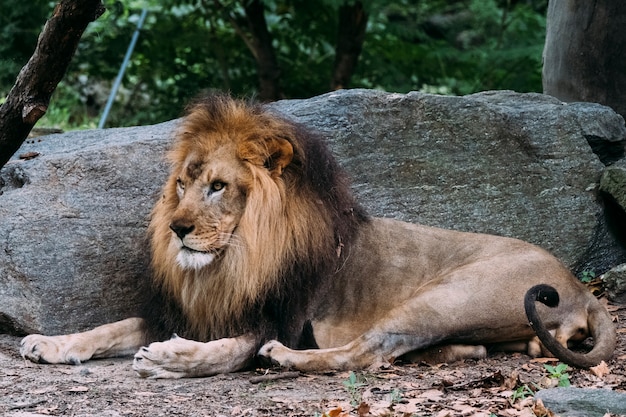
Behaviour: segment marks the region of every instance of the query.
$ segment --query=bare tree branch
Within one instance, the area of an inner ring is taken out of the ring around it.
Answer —
[[[259,81],[259,98],[264,101],[274,101],[282,98],[282,93],[279,85],[279,81],[281,72],[278,63],[274,48],[272,44],[272,38],[266,23],[264,7],[260,0],[253,0],[246,3],[244,7],[248,28],[252,36],[253,47],[256,52],[256,56]]]
[[[360,55],[365,37],[368,17],[361,1],[357,1],[353,3],[346,3],[340,6],[339,11],[339,15],[338,36],[335,51],[335,58],[332,77],[331,89],[335,90],[348,87],[351,77],[353,74]]]
[[[259,82],[259,99],[263,101],[273,101],[282,98],[282,92],[279,85],[280,74],[281,74],[276,55],[272,42],[272,38],[267,26],[265,16],[264,6],[260,0],[252,0],[243,2],[247,31],[243,29],[227,8],[218,0],[212,0],[217,8],[225,12],[229,22],[237,34],[243,41],[255,59],[257,66],[257,70]]]
[[[22,144],[35,124],[47,111],[51,95],[65,74],[78,45],[81,37],[88,24],[102,15],[105,9],[100,0],[61,0],[56,6],[51,17],[46,23],[39,37],[35,51],[28,62],[21,70],[14,85],[0,109],[0,167],[6,163]]]
[[[238,23],[236,18],[232,14],[219,0],[213,0],[213,4],[220,10],[223,11],[224,14],[237,35],[242,39],[248,49],[252,54],[255,60],[258,60],[258,54],[252,39],[248,36]]]

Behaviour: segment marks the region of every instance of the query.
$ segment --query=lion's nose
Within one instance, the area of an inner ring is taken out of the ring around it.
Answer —
[[[185,236],[192,232],[195,228],[194,225],[190,225],[179,223],[174,222],[170,224],[170,228],[179,238],[179,239],[183,240]]]

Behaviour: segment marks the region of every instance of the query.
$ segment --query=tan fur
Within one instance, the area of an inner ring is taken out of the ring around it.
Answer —
[[[485,356],[487,346],[526,351],[535,357],[543,351],[524,313],[524,295],[535,284],[549,284],[557,290],[562,301],[556,308],[538,307],[543,323],[563,346],[592,334],[595,345],[584,363],[610,359],[615,346],[615,329],[607,312],[567,269],[546,251],[515,239],[445,230],[386,219],[368,219],[355,205],[338,170],[320,142],[308,142],[296,126],[261,109],[217,95],[211,105],[195,104],[182,124],[170,154],[171,172],[160,200],[154,208],[149,229],[152,244],[154,281],[159,290],[183,309],[184,326],[196,341],[177,337],[142,348],[135,354],[134,369],[144,377],[170,377],[199,376],[239,370],[249,365],[261,343],[266,342],[257,354],[278,364],[303,370],[352,369],[397,359],[444,361]],[[140,318],[102,326],[94,333],[50,337],[29,335],[24,341],[21,355],[32,360],[59,363],[83,361],[94,355],[113,355],[141,345],[146,325]],[[307,319],[317,349],[295,350]],[[105,339],[123,340],[127,341],[111,346]],[[266,341],[270,337],[281,337],[280,341]]]
[[[35,334],[26,336],[21,342],[21,353],[24,358],[39,363],[59,363],[78,364],[93,358],[102,358],[133,354],[145,341],[145,332],[143,320],[139,318],[130,318],[121,321],[100,326],[85,332],[67,335],[53,336],[46,336]]]
[[[562,345],[582,340],[593,332],[597,348],[590,352],[596,362],[609,359],[615,347],[615,330],[606,311],[586,288],[550,254],[537,247],[518,240],[486,235],[457,232],[383,219],[375,219],[365,226],[346,264],[336,277],[325,301],[327,305],[312,323],[316,340],[321,350],[292,350],[275,341],[262,346],[260,354],[281,365],[302,370],[349,369],[394,360],[400,357],[411,360],[445,361],[485,355],[481,345],[508,350],[524,351],[533,357],[541,354],[541,348],[528,324],[521,301],[529,288],[538,283],[546,283],[559,289],[562,301],[556,309],[540,308],[544,321]]]

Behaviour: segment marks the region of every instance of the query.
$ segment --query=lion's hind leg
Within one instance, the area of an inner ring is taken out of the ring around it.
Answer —
[[[262,346],[258,353],[259,356],[283,367],[307,371],[362,369],[382,363],[388,363],[412,351],[428,348],[444,340],[444,336],[432,338],[419,336],[420,330],[389,329],[393,327],[393,319],[390,323],[384,321],[345,345],[321,349],[295,350],[289,348],[277,341],[271,341]]]
[[[487,357],[487,351],[484,345],[445,345],[412,351],[403,354],[399,354],[405,347],[411,344],[403,341],[398,341],[398,348],[388,349],[387,343],[375,339],[393,338],[393,335],[385,335],[381,333],[374,339],[370,338],[374,343],[369,343],[367,337],[361,337],[346,345],[336,348],[323,349],[295,350],[288,348],[276,341],[267,342],[260,350],[258,355],[283,367],[297,369],[303,371],[319,371],[332,369],[337,370],[360,369],[391,362],[398,358],[416,363],[425,362],[429,364],[448,363],[466,359],[481,359]],[[395,350],[398,354],[394,354]]]
[[[294,368],[303,371],[343,370],[368,368],[373,365],[392,362],[411,352],[430,351],[435,359],[456,360],[467,357],[466,347],[462,348],[455,344],[448,346],[449,336],[458,334],[465,329],[461,319],[451,320],[452,312],[444,319],[436,309],[426,308],[433,299],[438,298],[448,300],[452,298],[445,289],[439,292],[429,292],[427,296],[414,298],[385,313],[385,315],[372,322],[370,328],[359,336],[340,346],[306,350],[292,350],[277,341],[271,341],[262,346],[258,354],[272,362],[284,367]],[[484,356],[484,347],[469,346],[469,357]],[[442,354],[438,354],[435,347],[442,350]],[[323,327],[324,323],[318,323],[317,326]]]
[[[38,334],[32,334],[25,337],[21,342],[20,353],[22,357],[36,363],[61,364],[71,364],[75,365],[93,358],[112,357],[130,355],[146,343],[145,326],[143,319],[137,318],[131,318],[100,326],[86,332],[54,336],[46,336]]]
[[[262,346],[258,353],[259,356],[267,360],[273,364],[286,368],[291,368],[303,371],[314,371],[360,369],[365,368],[380,362],[384,361],[384,357],[378,353],[375,349],[363,349],[364,345],[362,337],[348,344],[337,348],[298,350],[291,349],[276,340],[271,341]]]

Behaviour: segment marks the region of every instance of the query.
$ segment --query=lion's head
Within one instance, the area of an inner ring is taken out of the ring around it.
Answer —
[[[342,247],[349,242],[358,223],[365,218],[355,203],[335,162],[319,140],[308,136],[296,125],[266,111],[263,107],[233,100],[227,96],[213,95],[196,102],[189,107],[170,152],[171,174],[165,185],[162,199],[154,209],[150,227],[155,279],[164,291],[178,301],[196,336],[202,339],[221,337],[246,326],[247,314],[261,314],[268,296],[278,303],[291,286],[312,286],[338,262]]]

